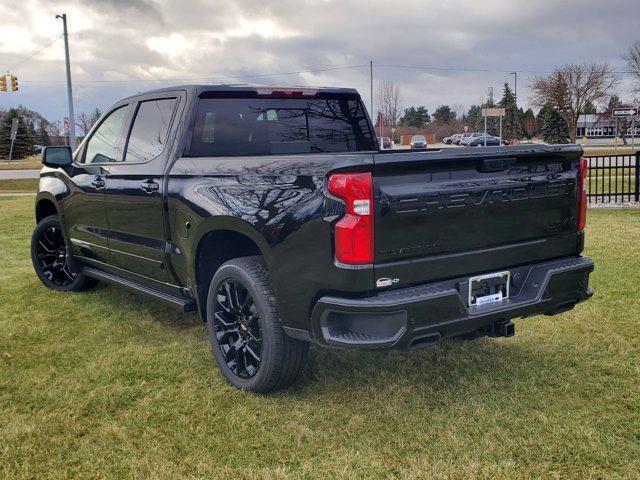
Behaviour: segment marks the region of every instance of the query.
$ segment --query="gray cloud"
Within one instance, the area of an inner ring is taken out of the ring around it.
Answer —
[[[163,22],[163,16],[161,6],[156,2],[149,0],[82,0],[80,4],[89,9],[93,9],[96,11],[109,16],[115,16],[121,20],[124,18],[128,18],[140,25],[141,16],[147,23],[149,20]]]
[[[390,79],[400,84],[405,105],[426,104],[431,111],[442,102],[463,107],[482,101],[489,86],[493,86],[498,97],[504,82],[513,81],[508,72],[515,68],[521,72],[518,79],[520,104],[526,105],[528,80],[536,73],[567,62],[595,61],[607,62],[617,69],[624,68],[620,55],[640,34],[636,33],[640,17],[636,0],[578,1],[537,0],[433,1],[408,0],[399,4],[378,0],[368,2],[256,0],[192,0],[179,2],[166,0],[77,0],[68,6],[77,111],[106,106],[124,95],[202,76],[202,81],[255,73],[291,72],[321,66],[362,65],[373,59],[376,79]],[[22,103],[56,120],[65,115],[64,65],[61,59],[42,54],[20,67],[21,90],[18,95],[0,95],[0,109]],[[0,5],[0,28],[19,27],[28,30],[36,47],[46,43],[57,30],[48,36],[42,33],[43,18],[59,29],[53,17],[57,12],[44,0],[9,0],[7,7]],[[237,79],[246,82],[353,86],[360,90],[368,105],[368,67],[284,76],[276,75]],[[25,57],[29,52],[13,50],[0,43],[0,69]],[[496,71],[480,72],[392,68],[384,65],[427,66],[460,69],[490,69]],[[624,81],[619,89],[623,98],[627,97],[631,81]],[[109,83],[86,83],[92,80],[113,81]],[[157,82],[161,79],[177,79],[173,82]]]

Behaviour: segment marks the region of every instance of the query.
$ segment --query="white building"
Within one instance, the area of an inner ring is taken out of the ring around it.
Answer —
[[[588,138],[612,138],[616,136],[616,128],[615,119],[611,119],[603,120],[599,114],[584,114],[580,116],[577,125],[577,138],[587,137]],[[639,136],[640,132],[640,118],[636,118],[635,132],[635,136]],[[631,128],[627,131],[627,136],[632,136]]]

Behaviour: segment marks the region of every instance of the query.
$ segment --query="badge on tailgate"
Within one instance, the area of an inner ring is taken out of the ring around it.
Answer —
[[[510,271],[505,271],[469,278],[468,306],[479,306],[502,301],[509,297],[510,276]]]

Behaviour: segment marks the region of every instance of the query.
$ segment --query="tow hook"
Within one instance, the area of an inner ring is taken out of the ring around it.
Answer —
[[[510,337],[514,336],[515,332],[515,324],[508,322],[494,322],[489,329],[487,335],[491,337]]]

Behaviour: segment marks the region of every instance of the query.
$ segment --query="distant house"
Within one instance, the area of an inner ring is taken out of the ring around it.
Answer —
[[[601,115],[595,114],[584,114],[579,117],[577,125],[577,138],[587,137],[588,138],[612,138],[616,136],[616,129],[615,120],[611,119],[603,119]],[[640,119],[636,119],[635,134],[638,137],[640,133]],[[626,136],[631,136],[632,133],[630,128]]]

